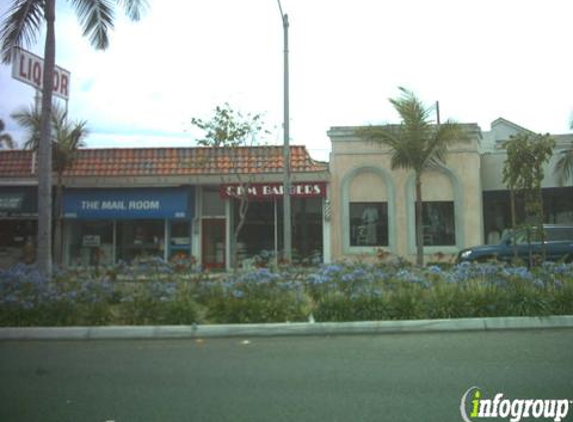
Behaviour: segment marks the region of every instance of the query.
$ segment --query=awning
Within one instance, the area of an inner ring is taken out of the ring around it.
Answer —
[[[193,187],[183,188],[161,188],[121,189],[77,189],[64,191],[63,213],[65,218],[90,219],[125,219],[192,218],[194,214],[193,197]]]

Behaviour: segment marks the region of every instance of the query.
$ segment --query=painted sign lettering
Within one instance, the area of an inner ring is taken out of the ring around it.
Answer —
[[[18,80],[34,87],[41,90],[43,86],[43,76],[44,60],[34,54],[19,48],[15,48],[12,66],[12,77]],[[53,94],[65,100],[69,99],[70,78],[71,78],[70,72],[60,67],[55,66],[54,71],[54,81]]]
[[[270,183],[266,184],[254,183],[245,186],[234,184],[221,185],[220,194],[222,198],[238,198],[244,195],[245,189],[249,198],[254,199],[271,199],[283,196],[283,184],[279,183]],[[298,182],[291,185],[290,195],[293,197],[305,198],[318,197],[326,197],[326,182]]]

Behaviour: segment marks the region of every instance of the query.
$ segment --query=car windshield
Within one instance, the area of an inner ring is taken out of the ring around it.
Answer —
[[[517,244],[526,244],[530,242],[541,242],[541,231],[534,227],[527,229],[519,229],[514,232],[510,231],[504,234],[502,239],[502,243]],[[547,238],[547,231],[545,231],[545,238]]]

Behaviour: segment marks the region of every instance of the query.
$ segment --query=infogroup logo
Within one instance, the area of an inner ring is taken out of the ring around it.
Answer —
[[[462,418],[464,422],[474,422],[481,418],[492,418],[509,419],[510,422],[520,422],[522,418],[535,419],[547,419],[559,422],[566,418],[573,401],[568,399],[510,399],[504,398],[504,393],[496,393],[491,400],[484,397],[481,389],[477,386],[473,386],[466,391],[461,398],[460,411]]]

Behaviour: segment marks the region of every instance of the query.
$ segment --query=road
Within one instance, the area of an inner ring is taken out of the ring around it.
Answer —
[[[551,330],[442,333],[359,336],[235,338],[196,340],[4,341],[0,343],[0,422],[87,422],[250,421],[460,421],[460,400],[465,391],[474,385],[490,396],[500,392],[509,398],[573,398],[573,329]],[[567,419],[573,421],[573,408]]]

